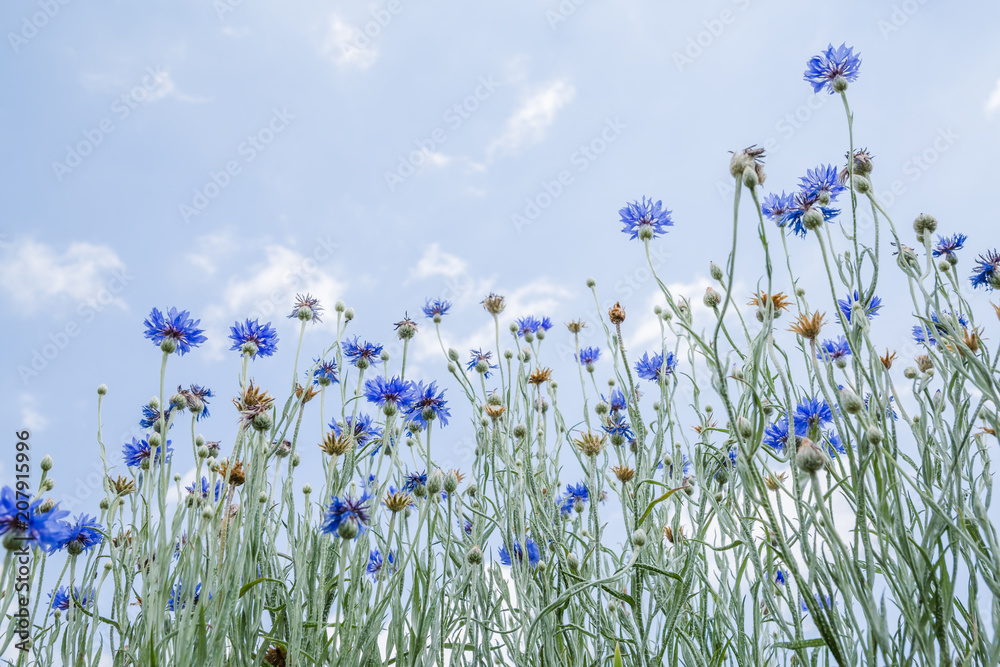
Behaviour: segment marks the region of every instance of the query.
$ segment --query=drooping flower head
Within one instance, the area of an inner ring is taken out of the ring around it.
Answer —
[[[413,383],[396,376],[387,379],[380,375],[366,381],[364,394],[367,400],[383,408],[389,405],[398,410],[408,410],[412,404],[414,397],[414,390]]]
[[[804,80],[813,86],[814,93],[818,93],[825,88],[831,94],[839,92],[838,88],[842,79],[844,84],[855,81],[858,77],[861,62],[860,54],[853,54],[853,47],[846,47],[845,43],[835,49],[831,43],[822,54],[815,56],[808,61],[807,68],[804,74]]]
[[[592,371],[595,363],[600,358],[601,350],[596,347],[587,347],[580,350],[578,359],[580,364],[586,367],[588,371]]]
[[[662,353],[655,353],[651,358],[647,352],[635,363],[635,369],[639,377],[654,382],[659,382],[667,375],[672,374],[677,365],[677,360],[673,352],[668,351],[665,358]]]
[[[422,309],[426,317],[431,318],[439,318],[447,314],[451,306],[449,301],[441,299],[428,299]]]
[[[237,351],[247,354],[252,358],[259,356],[265,357],[273,355],[277,348],[278,339],[276,330],[272,328],[271,323],[260,324],[256,318],[252,320],[246,319],[244,323],[236,322],[231,328],[231,333],[229,338],[234,342],[230,350]]]
[[[346,536],[350,537],[359,535],[365,531],[370,520],[369,513],[370,509],[368,504],[369,496],[366,490],[359,499],[347,495],[342,499],[336,496],[332,497],[331,503],[327,509],[322,526],[323,533],[331,534],[339,533],[342,537]]]
[[[130,442],[124,443],[123,450],[123,455],[126,465],[130,467],[139,467],[144,460],[149,460],[151,465],[162,462],[163,455],[159,446],[156,449],[155,456],[147,437],[141,440],[132,437]],[[172,452],[171,441],[166,441],[166,455],[168,459]]]
[[[58,504],[47,512],[40,511],[41,499],[26,501],[22,493],[16,492],[10,487],[4,487],[0,493],[0,536],[11,533],[21,538],[29,548],[37,546],[43,549],[49,549],[62,543],[71,533],[71,527],[61,519],[69,515],[68,511],[58,509]],[[29,502],[27,509],[22,509],[25,502]]]
[[[50,545],[47,551],[51,554],[63,549],[67,550],[71,555],[77,555],[102,543],[104,538],[101,532],[102,528],[95,517],[82,514],[76,518],[75,522],[67,524],[67,532],[57,543]]]
[[[187,408],[196,414],[196,422],[209,417],[208,403],[207,399],[215,397],[211,389],[194,384],[191,384],[187,390],[178,385],[178,393],[185,397],[187,404]]]
[[[336,359],[327,360],[315,359],[317,366],[313,373],[313,385],[326,386],[339,382],[337,375]]]
[[[50,615],[57,611],[66,611],[72,607],[81,607],[85,608],[93,605],[94,597],[94,593],[93,589],[87,591],[78,586],[72,588],[68,586],[62,586],[49,594],[50,600]]]
[[[848,295],[845,299],[839,299],[838,304],[840,315],[848,325],[852,324],[852,312],[855,304],[860,303],[861,299],[858,291],[856,289],[852,295]],[[869,302],[861,304],[863,313],[869,321],[878,313],[882,306],[881,298],[873,295]]]
[[[540,551],[536,543],[530,537],[525,539],[525,544],[523,550],[520,543],[516,541],[513,544],[513,556],[519,563],[523,563],[526,555],[529,564],[533,567],[536,566],[541,559]],[[513,560],[505,545],[501,545],[499,549],[499,556],[500,560],[503,565],[512,566]]]
[[[341,342],[343,353],[354,366],[362,370],[371,366],[377,366],[381,360],[380,357],[384,346],[365,341],[362,343],[357,342],[359,337],[355,336],[352,342],[345,341]]]
[[[641,200],[634,201],[619,210],[620,220],[624,226],[622,230],[625,234],[630,234],[629,238],[647,240],[654,238],[666,233],[667,228],[674,224],[670,217],[671,211],[664,209],[660,200],[654,202],[644,196]]]
[[[934,257],[947,256],[954,256],[957,251],[963,248],[967,237],[965,234],[958,233],[948,237],[938,236],[938,242],[932,253]]]
[[[1000,286],[1000,255],[995,248],[979,256],[976,261],[976,265],[970,280],[974,288],[985,287],[987,291],[992,291]]]
[[[393,553],[390,550],[384,560],[380,551],[377,549],[370,551],[369,560],[365,571],[371,576],[372,581],[376,581],[381,573],[392,574],[395,570],[395,561]]]
[[[142,407],[142,413],[143,415],[138,424],[143,428],[152,428],[156,422],[161,418],[161,411],[147,404]],[[175,406],[170,405],[166,411],[164,418],[165,422],[170,422],[171,414]]]
[[[324,309],[319,304],[319,300],[309,294],[301,295],[296,294],[296,301],[291,314],[287,316],[290,319],[297,318],[303,321],[308,321],[321,322],[321,314]]]
[[[450,412],[444,399],[444,390],[438,391],[434,381],[426,385],[421,381],[413,388],[412,401],[408,414],[410,420],[424,428],[428,427],[428,422],[437,419],[443,426],[447,426]]]
[[[819,350],[816,355],[820,360],[829,361],[836,361],[852,354],[848,341],[845,337],[841,336],[834,340],[826,339],[819,346]]]
[[[466,367],[469,372],[475,370],[482,373],[485,379],[489,378],[491,374],[490,371],[500,367],[495,364],[491,364],[492,352],[480,349],[470,350],[471,357]]]
[[[146,329],[144,336],[163,348],[164,340],[170,340],[178,354],[183,355],[207,340],[203,334],[203,330],[197,328],[201,321],[190,318],[188,311],[179,311],[176,307],[171,307],[164,316],[158,308],[153,308],[149,316],[144,322]]]

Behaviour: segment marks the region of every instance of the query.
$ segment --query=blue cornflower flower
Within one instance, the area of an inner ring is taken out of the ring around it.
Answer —
[[[328,360],[316,359],[315,362],[317,366],[313,373],[313,385],[328,386],[334,383],[338,383],[337,370],[335,359]]]
[[[55,611],[66,611],[71,607],[88,607],[93,605],[94,599],[94,590],[86,591],[78,586],[71,588],[68,586],[62,586],[50,593],[50,615],[55,613]]]
[[[67,524],[67,533],[60,541],[49,546],[47,551],[50,555],[62,549],[66,549],[72,555],[77,555],[102,543],[104,538],[101,532],[102,526],[97,522],[97,518],[81,513],[74,522]]]
[[[576,507],[578,502],[580,505],[580,511],[582,511],[583,504],[589,500],[589,493],[587,487],[581,482],[575,485],[571,484],[567,486],[565,495],[557,498],[556,503],[560,507],[560,512],[564,515],[569,515]]]
[[[483,373],[484,379],[488,379],[491,375],[490,371],[499,368],[498,365],[490,363],[492,352],[478,349],[474,350],[470,350],[471,356],[470,360],[467,364],[467,371],[476,370]]]
[[[161,411],[147,404],[142,407],[142,413],[143,415],[139,422],[140,427],[145,428],[152,428],[156,422],[161,418]],[[171,414],[175,406],[170,405],[166,412],[165,421],[170,422]],[[172,429],[172,423],[170,425]]]
[[[356,419],[349,416],[345,419],[346,427],[350,430],[353,424],[354,439],[358,444],[359,448],[362,447],[373,438],[381,438],[383,434],[383,430],[375,424],[373,424],[372,418],[368,415],[359,412]],[[338,437],[343,436],[343,429],[342,425],[334,420],[328,425]]]
[[[426,471],[416,471],[408,473],[405,477],[406,481],[403,486],[403,491],[409,493],[413,493],[418,487],[422,487],[426,485],[428,478]]]
[[[610,392],[610,399],[605,399],[602,394],[602,400],[605,400],[609,405],[610,411],[613,413],[622,412],[627,406],[626,397],[621,389],[615,388]]]
[[[898,420],[898,415],[892,405],[893,404],[895,397],[890,395],[885,411],[886,417],[890,417],[894,420]],[[871,395],[871,394],[867,392],[864,401],[865,407],[869,412]]]
[[[197,328],[201,321],[190,318],[188,311],[179,311],[174,306],[164,315],[158,308],[153,308],[149,316],[144,322],[146,329],[144,336],[158,345],[162,345],[165,340],[172,340],[176,346],[176,352],[182,356],[208,339],[203,335],[203,330]]]
[[[196,421],[209,417],[208,402],[207,398],[213,398],[214,394],[211,389],[194,384],[191,384],[187,390],[178,385],[178,393],[185,397],[188,409],[197,414]],[[169,413],[173,406],[172,404],[168,410],[168,418]]]
[[[516,541],[513,544],[513,554],[519,563],[523,563],[526,551],[528,561],[531,566],[536,566],[541,558],[540,551],[536,543],[530,538],[526,538],[524,549],[522,549],[521,544]],[[501,545],[499,552],[499,557],[502,564],[508,566],[512,565],[512,558],[505,545]]]
[[[586,367],[588,371],[592,371],[594,363],[600,358],[601,350],[596,347],[588,347],[580,350],[579,355],[579,362]]]
[[[953,256],[955,252],[963,248],[967,237],[965,234],[957,233],[950,237],[946,237],[938,236],[938,244],[932,252],[934,257],[939,257],[943,255],[949,256]]]
[[[70,535],[71,527],[61,519],[69,515],[68,511],[58,509],[58,505],[48,512],[40,512],[39,508],[43,501],[39,499],[30,502],[24,499],[25,494],[16,492],[10,487],[4,487],[0,493],[0,536],[10,532],[22,538],[28,547],[37,546],[46,550],[60,544]],[[25,502],[29,502],[27,509],[22,509]],[[19,493],[22,497],[18,506],[18,497]]]
[[[630,424],[625,415],[619,414],[608,416],[602,425],[602,429],[611,437],[612,444],[619,445],[627,441],[630,443],[636,439],[631,429]]]
[[[540,329],[547,331],[552,326],[551,321],[547,317],[540,320],[533,316],[528,316],[523,318],[518,319],[516,323],[518,327],[517,336],[523,337],[529,334],[535,334]]]
[[[818,203],[818,195],[812,195],[806,192],[800,191],[794,195],[792,205],[778,222],[778,226],[783,228],[787,227],[795,234],[805,238],[807,230],[802,221],[803,216],[811,209],[816,208],[822,213],[825,223],[840,214],[840,210],[825,206]]]
[[[155,458],[151,446],[146,438],[139,440],[133,437],[130,442],[126,442],[123,447],[123,454],[126,464],[130,467],[136,467],[141,466],[143,460],[150,460],[151,464],[159,463],[163,457],[160,446],[156,447]],[[171,440],[166,442],[166,455],[168,460],[172,452]]]
[[[462,522],[460,524],[463,530],[466,535],[471,536],[472,534],[473,525],[471,520],[466,519]]]
[[[444,390],[438,392],[435,381],[425,386],[423,382],[419,382],[413,389],[411,406],[408,413],[409,419],[424,428],[428,427],[428,420],[438,419],[442,426],[447,426],[450,412],[443,397]]]
[[[814,93],[818,93],[825,88],[831,94],[835,94],[834,81],[841,77],[847,82],[854,82],[858,77],[861,62],[860,54],[853,54],[853,47],[847,47],[844,43],[840,47],[834,48],[831,43],[823,53],[810,59],[804,74],[804,80],[813,86]]]
[[[819,428],[833,421],[833,417],[832,412],[830,407],[824,399],[814,398],[807,399],[797,405],[794,416],[797,432],[799,428]]]
[[[248,319],[244,323],[236,322],[231,328],[231,333],[229,338],[234,342],[230,350],[239,350],[253,358],[260,356],[265,357],[273,355],[277,348],[278,339],[276,330],[272,328],[271,322],[261,325],[256,318],[252,320]]]
[[[390,574],[395,571],[394,562],[394,556],[392,552],[388,552],[384,560],[380,551],[377,549],[370,551],[368,564],[365,571],[370,575],[374,582],[383,570]]]
[[[203,499],[207,499],[209,496],[211,491],[211,487],[208,479],[204,475],[201,479],[200,492],[197,487],[197,482],[193,482],[190,486],[184,488],[192,495],[199,495]],[[222,481],[216,481],[214,492],[214,499],[216,502],[220,499],[222,492]]]
[[[414,390],[413,383],[397,376],[387,379],[380,375],[366,381],[364,394],[367,400],[383,408],[388,405],[401,410],[408,410],[412,404],[414,397]]]
[[[783,191],[781,195],[777,195],[772,193],[767,195],[761,205],[762,213],[771,220],[783,226],[782,220],[794,205],[794,193],[788,195]]]
[[[428,299],[422,309],[426,317],[431,318],[440,317],[448,313],[451,306],[449,301],[441,299],[436,299],[432,300]]]
[[[371,343],[367,341],[359,344],[357,335],[351,342],[343,341],[341,345],[344,355],[349,359],[352,364],[361,369],[378,365],[383,348],[383,346]]]
[[[644,196],[642,199],[627,204],[619,210],[620,220],[624,225],[622,231],[630,235],[630,239],[640,238],[640,231],[651,239],[666,233],[668,227],[674,224],[670,217],[671,211],[664,209],[660,200],[654,202]],[[643,231],[648,229],[653,233]]]
[[[800,178],[800,190],[811,196],[818,196],[822,193],[827,193],[830,197],[831,201],[836,199],[840,192],[846,189],[838,180],[838,170],[832,165],[821,165],[813,169],[807,170],[806,176]]]
[[[775,576],[775,583],[779,585],[783,586],[787,585],[788,574],[781,568],[777,568]]]
[[[836,601],[832,600],[831,596],[827,595],[822,596],[818,593],[814,596],[822,608],[829,609],[835,605],[840,603]],[[804,600],[802,600],[801,606],[802,612],[808,612],[808,608]]]
[[[982,286],[989,291],[993,291],[1000,283],[1000,253],[995,249],[979,256],[976,262],[976,266],[970,280],[974,288]]]
[[[173,586],[167,604],[167,610],[172,611],[179,611],[185,608],[188,601],[183,593],[183,583],[179,582]],[[200,593],[201,585],[200,583],[195,586],[193,595],[192,604],[197,605],[200,600]],[[208,595],[209,599],[211,599],[211,595]]]
[[[673,352],[667,352],[666,357],[661,353],[656,353],[650,358],[647,352],[635,363],[635,369],[640,378],[646,379],[653,382],[660,382],[664,375],[671,375],[677,365],[677,361]]]
[[[848,341],[845,337],[841,336],[834,340],[825,340],[819,345],[820,349],[817,353],[817,358],[826,361],[836,361],[852,354]]]
[[[327,509],[322,526],[323,533],[331,534],[338,533],[342,525],[346,523],[353,523],[357,529],[355,536],[362,534],[366,529],[370,520],[368,503],[369,495],[365,490],[360,498],[353,498],[347,495],[342,499],[336,496],[332,497],[331,503]]]
[[[682,468],[681,473],[682,477],[687,478],[693,476],[693,464],[686,455],[682,453]],[[667,469],[666,474],[668,477],[674,475],[674,467],[672,462]],[[663,461],[660,460],[657,467],[657,471],[665,467]]]
[[[828,451],[831,457],[836,457],[840,454],[846,454],[846,448],[843,444],[839,436],[831,431],[831,432],[824,434],[828,445]]]
[[[938,313],[932,313],[930,317],[932,325],[927,327],[930,331],[925,331],[925,325],[914,325],[912,329],[914,341],[918,343],[926,343],[929,345],[936,345],[938,341],[935,335],[944,335],[949,334],[949,327],[954,327],[956,323],[964,329],[968,327],[969,322],[964,315],[960,315],[956,318],[945,310],[941,314],[949,319],[945,322],[940,321]]]
[[[782,416],[776,422],[765,427],[763,442],[779,453],[783,453],[786,447],[789,443],[789,423],[786,416]],[[792,437],[794,443],[794,434]]]
[[[837,301],[840,313],[840,315],[848,325],[852,323],[851,317],[853,306],[860,301],[859,291],[855,290],[852,295],[848,295],[846,299],[840,299]],[[878,313],[882,306],[881,298],[873,295],[870,301],[866,304],[862,304],[864,313],[869,321]]]

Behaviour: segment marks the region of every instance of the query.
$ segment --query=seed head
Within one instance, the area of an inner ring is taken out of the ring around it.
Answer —
[[[586,327],[586,323],[581,320],[574,320],[565,324],[570,332],[575,334],[579,333],[582,329]]]
[[[592,458],[597,457],[604,449],[606,445],[606,437],[603,435],[598,435],[588,430],[589,431],[573,441],[574,446],[582,453],[586,456]]]
[[[624,307],[621,306],[620,302],[616,302],[614,306],[609,309],[609,317],[611,322],[616,325],[620,325],[625,320],[626,316]]]
[[[789,330],[810,341],[815,340],[819,335],[824,324],[824,313],[815,312],[810,316],[800,314],[795,323]]]
[[[626,483],[632,480],[635,475],[635,470],[627,466],[612,466],[612,471],[621,483]]]
[[[502,296],[491,292],[481,303],[486,311],[492,315],[496,316],[503,312],[505,305],[505,298]]]
[[[537,386],[549,381],[551,377],[552,372],[550,368],[540,367],[536,367],[529,376],[528,382]]]
[[[219,475],[225,480],[228,472],[229,483],[234,486],[242,486],[246,480],[244,467],[241,461],[237,460],[235,464],[230,465],[228,462],[219,466]]]

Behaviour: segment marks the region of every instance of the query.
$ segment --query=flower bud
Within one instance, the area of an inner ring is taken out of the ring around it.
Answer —
[[[445,491],[450,494],[456,492],[459,482],[458,477],[455,471],[450,471],[444,476],[443,487]]]
[[[267,502],[268,498],[268,494],[262,491],[259,495],[258,500],[259,504],[264,504]]]
[[[916,368],[912,367],[907,367],[904,371],[904,377],[911,380],[916,378],[918,376],[918,372]]]
[[[601,401],[596,404],[595,409],[596,414],[600,416],[604,416],[609,413],[610,407],[608,403],[603,401]]]
[[[201,516],[204,520],[209,521],[213,519],[214,515],[214,508],[210,505],[205,505],[202,510]]]
[[[836,93],[842,93],[846,91],[848,87],[848,81],[845,77],[841,75],[836,75],[831,83],[831,86]]]
[[[740,416],[737,420],[737,428],[740,435],[745,439],[747,439],[751,437],[753,433],[753,425],[747,417]]]
[[[175,340],[171,338],[165,338],[161,341],[160,348],[162,352],[169,354],[175,352],[177,348],[177,344]]]
[[[341,522],[338,528],[338,534],[342,539],[347,540],[355,538],[359,532],[359,527],[357,522],[354,518],[350,518]]]
[[[56,505],[55,501],[51,498],[47,498],[40,504],[38,509],[40,513],[47,513],[53,509]]]
[[[313,489],[312,488],[311,484],[307,483],[303,485],[302,490],[303,494],[307,496],[311,494]]]
[[[752,190],[757,187],[759,180],[755,169],[744,169],[742,176],[743,184],[748,188]]]
[[[631,540],[633,544],[636,548],[640,548],[644,546],[647,540],[647,536],[645,531],[643,529],[639,528],[632,533]]]
[[[346,305],[343,300],[339,300],[335,303],[334,310],[339,313],[345,313]]]
[[[55,485],[55,482],[53,478],[49,477],[44,480],[40,485],[40,490],[44,492],[45,491],[49,491],[53,489]]]
[[[270,430],[273,424],[272,416],[268,413],[263,413],[255,416],[251,422],[252,427],[259,432],[264,432]]]
[[[515,438],[522,439],[526,436],[527,430],[525,425],[520,423],[515,426],[513,430],[513,434]]]
[[[102,498],[99,504],[99,508],[103,511],[109,510],[110,504],[109,500],[105,497],[106,498]]]
[[[98,395],[103,396],[107,394],[108,392],[108,387],[107,385],[102,383],[98,386],[97,391]]]
[[[344,312],[344,317],[345,321],[350,321],[354,319],[355,313],[354,309],[349,307]]]
[[[720,304],[722,299],[720,294],[716,290],[709,286],[706,290],[703,301],[706,306],[710,308],[715,308]]]
[[[436,469],[428,475],[428,480],[426,485],[428,494],[435,497],[441,490],[443,486],[443,477],[440,469]]]
[[[50,455],[45,455],[40,462],[40,466],[43,471],[48,471],[52,469],[53,465],[53,460]]]
[[[870,426],[866,431],[865,436],[868,441],[873,444],[877,445],[883,441],[883,435],[881,430],[874,426]]]
[[[476,545],[469,549],[466,555],[466,559],[469,564],[478,565],[482,563],[484,558],[481,548],[477,545]]]
[[[810,208],[804,212],[801,219],[803,226],[808,230],[812,231],[820,228],[824,221],[823,213],[818,208]]]
[[[822,449],[811,440],[807,438],[803,438],[799,444],[796,456],[796,463],[802,470],[808,473],[813,473],[822,469],[827,464],[827,455]]]
[[[863,410],[864,406],[862,399],[851,389],[846,387],[840,390],[840,404],[844,411],[850,414],[858,414]]]
[[[917,216],[913,223],[913,229],[917,234],[928,235],[934,232],[937,228],[938,222],[933,216],[922,213]]]
[[[710,262],[710,274],[713,279],[718,281],[723,278],[723,272],[720,266],[714,262]]]
[[[291,458],[292,466],[297,468],[301,461],[301,457],[299,453],[295,452],[292,456]]]

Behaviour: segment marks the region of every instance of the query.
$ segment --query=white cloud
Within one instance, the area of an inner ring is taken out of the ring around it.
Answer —
[[[231,230],[212,233],[201,236],[196,239],[192,246],[199,249],[195,252],[185,254],[186,259],[205,275],[214,275],[218,269],[218,262],[226,257],[235,248],[235,240]]]
[[[192,103],[207,103],[208,98],[195,97],[181,92],[169,71],[158,66],[148,66],[141,73],[103,72],[86,72],[81,75],[81,82],[88,90],[114,96],[113,109],[119,109],[121,104],[126,104],[130,107],[153,102],[170,97],[182,101]]]
[[[538,143],[544,139],[548,129],[555,120],[558,111],[575,97],[575,88],[565,78],[551,83],[529,96],[506,121],[503,133],[490,144],[488,152],[491,159],[497,155],[507,154]]]
[[[124,309],[126,304],[115,294],[121,284],[130,280],[124,263],[110,247],[82,242],[73,242],[62,253],[49,245],[25,237],[4,246],[3,258],[0,262],[0,287],[21,305],[35,311],[52,298],[68,297],[79,302],[100,298],[105,303],[113,303]]]
[[[990,114],[1000,109],[1000,80],[998,80],[989,98],[986,103],[985,108],[986,112]]]
[[[238,319],[257,318],[263,321],[272,321],[283,320],[291,311],[296,295],[308,293],[317,298],[329,313],[334,302],[343,296],[346,284],[335,278],[325,269],[322,257],[332,258],[332,254],[319,248],[310,256],[282,246],[268,245],[265,250],[266,258],[257,264],[249,266],[244,274],[231,277],[223,291],[223,303],[211,306],[205,312],[205,328],[221,328]],[[212,357],[219,358],[227,346],[226,339],[214,337],[206,344]],[[334,326],[332,318],[325,318],[316,327],[331,330]]]
[[[419,279],[424,279],[436,276],[442,276],[453,279],[465,273],[468,265],[466,261],[457,256],[443,251],[438,243],[433,243],[428,246],[412,271],[410,276]]]
[[[37,431],[41,431],[45,429],[49,421],[43,414],[36,409],[37,399],[33,394],[21,394],[21,425],[33,433]]]
[[[330,17],[329,27],[322,48],[323,54],[330,58],[338,66],[344,68],[353,67],[364,71],[374,65],[378,57],[378,50],[370,44],[366,44],[365,48],[361,48],[357,37],[360,33],[356,27],[348,23],[340,15],[334,14]]]

